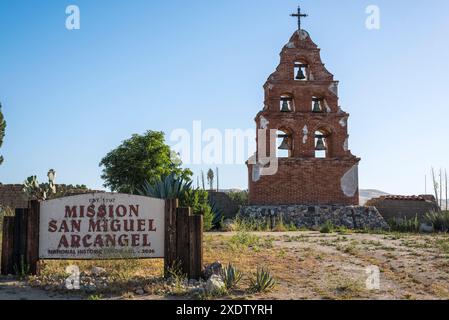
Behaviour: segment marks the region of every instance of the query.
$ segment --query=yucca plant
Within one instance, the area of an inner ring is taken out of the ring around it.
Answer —
[[[263,292],[268,291],[274,288],[276,284],[276,281],[272,276],[269,270],[264,268],[258,268],[256,273],[250,278],[250,291],[253,292]]]
[[[243,276],[243,273],[230,263],[225,267],[221,270],[220,274],[222,279],[225,284],[227,290],[229,290],[233,288],[239,283]]]
[[[431,212],[426,214],[425,217],[426,222],[432,225],[435,231],[444,232],[448,232],[449,230],[449,211],[443,211],[441,212]]]

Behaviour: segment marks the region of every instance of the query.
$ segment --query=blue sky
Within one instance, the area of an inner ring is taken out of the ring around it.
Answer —
[[[50,167],[56,169],[60,183],[82,183],[94,188],[102,187],[100,160],[105,154],[134,133],[142,133],[149,129],[170,133],[175,128],[191,129],[193,120],[201,120],[204,128],[254,128],[254,117],[263,104],[263,84],[279,62],[279,52],[296,28],[295,20],[287,16],[296,9],[298,1],[242,0],[149,1],[145,0],[115,1],[95,0],[49,1],[1,0],[0,8],[0,98],[8,125],[5,142],[0,152],[6,159],[0,170],[0,183],[21,183],[28,175],[37,174],[42,180]],[[307,0],[300,3],[309,16],[302,25],[321,48],[324,63],[340,82],[340,104],[350,115],[350,147],[353,153],[361,157],[360,188],[375,188],[398,194],[418,194],[424,192],[424,176],[432,167],[449,167],[449,149],[446,137],[449,112],[447,98],[449,67],[449,2],[445,0],[422,1],[388,0]],[[247,187],[246,165],[219,165],[221,188]],[[76,4],[81,9],[81,30],[70,31],[65,28],[66,6]],[[381,30],[365,29],[366,7],[372,4],[379,6],[381,14]],[[202,166],[193,166],[196,173]]]

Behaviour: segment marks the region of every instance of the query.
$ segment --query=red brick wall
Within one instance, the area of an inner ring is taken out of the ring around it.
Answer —
[[[341,186],[341,179],[348,170],[358,163],[357,159],[340,160],[330,159],[314,159],[299,161],[292,159],[280,159],[278,171],[276,175],[270,176],[261,176],[259,181],[256,182],[252,181],[252,165],[249,165],[249,199],[250,205],[313,204],[328,204],[357,205],[359,202],[359,192],[357,191],[353,197],[347,197],[343,192]]]
[[[9,207],[13,209],[18,208],[28,208],[28,203],[25,194],[22,190],[24,185],[16,184],[14,185],[0,185],[0,206],[5,207]]]

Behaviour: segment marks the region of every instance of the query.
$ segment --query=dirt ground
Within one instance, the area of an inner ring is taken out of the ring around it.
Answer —
[[[341,233],[323,234],[316,232],[254,233],[239,232],[241,233],[205,233],[204,262],[208,264],[218,260],[224,264],[231,262],[244,272],[245,276],[234,292],[222,298],[229,299],[317,299],[449,299],[449,235],[370,234],[354,233]],[[4,277],[0,282],[0,299],[87,299],[87,295],[32,288],[23,282]],[[267,267],[279,284],[269,293],[251,294],[246,289],[249,285],[248,277],[259,267]],[[192,298],[187,296],[153,292],[139,295],[123,294],[130,290],[124,287],[122,295],[119,291],[101,294],[101,299],[151,299]],[[155,277],[161,277],[160,263],[153,260],[137,261],[133,268],[142,281],[150,280]],[[368,278],[367,269],[370,265],[380,268],[380,290],[367,290],[366,283]],[[61,273],[69,262],[52,262],[45,265],[46,272],[54,274]],[[94,262],[108,270],[116,268],[105,262]],[[94,261],[79,268],[90,268]]]

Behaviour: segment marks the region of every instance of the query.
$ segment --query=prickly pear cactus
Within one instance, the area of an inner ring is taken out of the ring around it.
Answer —
[[[32,176],[28,177],[24,183],[23,190],[29,200],[33,199],[38,200],[46,200],[50,195],[56,194],[57,190],[55,182],[56,174],[55,170],[50,169],[47,175],[48,179],[48,183],[39,184],[37,176]]]

